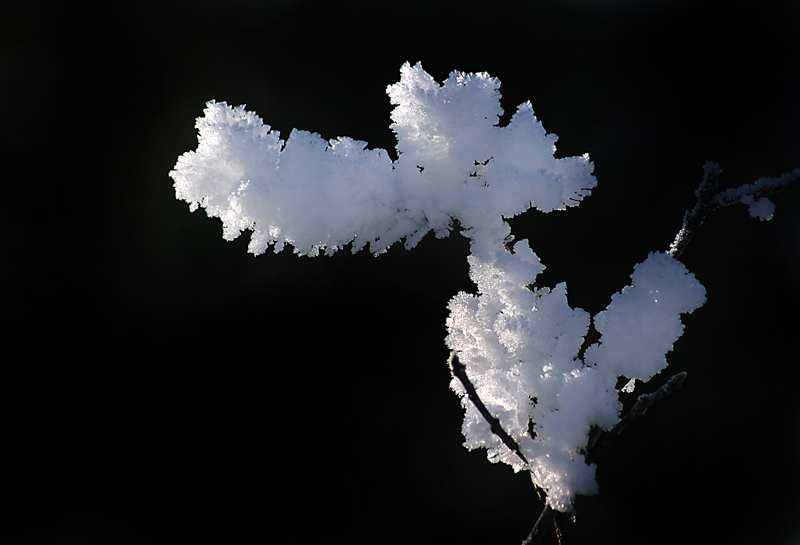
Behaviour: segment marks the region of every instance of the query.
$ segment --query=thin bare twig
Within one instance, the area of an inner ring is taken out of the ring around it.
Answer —
[[[544,537],[549,529],[553,525],[557,512],[552,509],[549,505],[545,505],[545,506],[539,517],[527,537],[522,543],[522,545],[538,545]]]
[[[559,545],[569,545],[570,541],[568,537],[566,522],[566,517],[564,513],[558,512],[553,520],[553,524],[557,539]]]

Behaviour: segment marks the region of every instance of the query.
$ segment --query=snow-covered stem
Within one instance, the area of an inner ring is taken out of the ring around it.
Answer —
[[[696,231],[702,224],[708,214],[720,208],[734,204],[740,203],[749,205],[751,215],[762,220],[767,220],[771,219],[774,207],[767,197],[787,190],[800,183],[800,168],[795,169],[776,178],[770,178],[764,177],[751,184],[746,184],[736,188],[732,188],[715,194],[721,172],[719,165],[709,160],[704,166],[704,177],[695,193],[697,197],[697,201],[693,209],[685,213],[682,226],[670,247],[669,253],[674,259],[679,259]]]
[[[528,461],[521,451],[517,442],[505,430],[500,423],[499,419],[493,415],[491,413],[480,398],[474,386],[467,375],[465,365],[461,363],[457,355],[453,352],[450,359],[450,365],[453,376],[459,379],[459,380],[464,387],[470,400],[475,406],[483,417],[489,424],[492,433],[499,437],[504,444],[511,450],[527,465]]]
[[[481,399],[466,372],[466,366],[461,363],[457,355],[453,351],[449,362],[453,376],[457,378],[464,387],[470,400],[475,406],[485,420],[489,423],[491,431],[500,438],[507,447],[514,452],[527,465],[527,460],[520,450],[517,442],[503,428],[498,418],[491,414]],[[523,542],[523,545],[536,545],[545,536],[552,523],[560,545],[565,545],[565,529],[559,521],[561,514],[546,504],[536,523],[527,537]],[[547,499],[543,490],[536,488],[540,498],[544,503]]]

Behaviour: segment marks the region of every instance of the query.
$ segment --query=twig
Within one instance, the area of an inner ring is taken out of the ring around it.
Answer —
[[[502,427],[498,419],[490,413],[480,398],[474,386],[471,382],[466,373],[466,368],[460,361],[457,355],[453,352],[450,359],[450,364],[453,375],[458,378],[466,390],[469,398],[484,418],[490,425],[492,433],[498,436],[505,445],[511,450],[527,465],[528,461],[521,451],[518,444]]]
[[[606,447],[636,419],[644,414],[656,402],[680,388],[688,374],[682,371],[671,378],[654,393],[640,395],[635,404],[621,420],[613,428],[590,439],[585,458],[587,464],[591,463],[596,454]],[[550,506],[546,505],[537,521],[522,545],[538,545],[551,525],[555,527],[559,543],[565,545],[566,541],[563,524],[559,524],[557,519],[561,514],[552,510]]]
[[[564,513],[558,512],[553,520],[553,524],[556,535],[559,545],[569,545],[570,541],[568,537],[566,524],[565,523],[565,517]]]
[[[549,505],[545,505],[543,510],[527,537],[522,543],[522,545],[538,545],[546,534],[548,529],[553,525],[557,512],[552,509]]]
[[[721,192],[715,196],[714,200],[718,208],[742,202],[742,197],[749,196],[757,199],[780,193],[792,188],[800,182],[800,168],[797,168],[792,171],[781,175],[776,178],[771,178],[763,177],[751,184],[746,184],[736,188],[732,188]]]
[[[693,209],[685,213],[682,226],[670,247],[670,254],[673,258],[678,259],[693,236],[695,231],[703,222],[707,214],[714,210],[712,203],[717,186],[721,170],[716,163],[709,161],[704,166],[704,177],[695,193],[697,201]]]
[[[490,425],[491,431],[500,438],[503,443],[511,450],[528,466],[528,461],[521,451],[518,444],[504,429],[497,418],[491,414],[479,396],[476,389],[467,375],[465,365],[461,363],[457,355],[453,352],[450,359],[450,364],[453,375],[460,380],[466,391],[469,398],[483,417]],[[553,525],[560,545],[566,545],[565,529],[559,521],[561,514],[546,504],[536,523],[522,545],[537,545],[546,534],[548,529]],[[541,501],[546,501],[543,491],[538,490]]]
[[[742,198],[758,199],[781,192],[785,191],[800,183],[800,168],[795,169],[776,178],[762,178],[753,183],[730,189],[715,194],[721,170],[716,163],[709,161],[704,166],[704,177],[695,193],[697,197],[697,202],[692,210],[685,213],[682,226],[670,247],[669,253],[674,259],[679,259],[695,232],[702,224],[708,214],[720,208],[734,204],[746,202]]]
[[[559,545],[568,545],[569,543],[564,522],[564,513],[553,510],[549,505],[545,505],[543,510],[529,534],[521,545],[538,545],[547,534],[547,532],[551,526],[554,528]]]
[[[621,420],[611,429],[598,435],[587,447],[586,464],[590,463],[597,454],[607,446],[631,424],[636,419],[645,414],[648,409],[655,403],[675,391],[681,387],[687,375],[687,372],[680,372],[672,377],[656,391],[652,393],[640,395],[635,404]]]

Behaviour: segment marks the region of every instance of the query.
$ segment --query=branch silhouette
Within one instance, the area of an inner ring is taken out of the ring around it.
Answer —
[[[670,246],[669,253],[674,259],[679,259],[697,230],[701,226],[708,214],[720,208],[738,203],[745,204],[752,203],[755,199],[759,199],[788,190],[800,183],[800,168],[795,169],[776,178],[761,178],[752,184],[748,184],[716,193],[720,175],[722,171],[717,163],[710,161],[704,165],[704,177],[695,193],[697,201],[693,209],[685,213],[683,223],[673,242]]]

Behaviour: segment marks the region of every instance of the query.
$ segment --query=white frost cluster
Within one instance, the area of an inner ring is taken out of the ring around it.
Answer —
[[[294,130],[285,142],[252,112],[211,101],[198,121],[199,147],[181,156],[172,172],[177,197],[223,221],[223,237],[231,241],[245,230],[253,230],[249,251],[260,255],[271,245],[279,252],[288,243],[300,255],[330,254],[350,243],[354,252],[368,246],[376,255],[401,239],[409,249],[431,230],[439,237],[448,236],[456,219],[471,242],[470,273],[479,294],[459,293],[450,303],[447,345],[457,352],[480,396],[531,462],[528,468],[494,436],[455,378],[451,386],[461,397],[466,412],[463,428],[467,448],[487,448],[489,459],[530,470],[533,481],[547,492],[551,507],[569,511],[576,494],[593,494],[597,489],[593,466],[586,465],[583,453],[591,426],[611,427],[618,421],[620,408],[616,383],[619,376],[646,381],[666,366],[665,354],[682,332],[679,314],[692,311],[704,302],[704,289],[681,264],[665,254],[652,254],[634,269],[631,285],[613,297],[609,307],[595,317],[594,326],[603,334],[599,343],[587,348],[584,360],[578,357],[591,321],[589,313],[569,306],[565,283],[550,289],[536,286],[536,277],[545,268],[524,239],[510,249],[506,246],[513,238],[505,220],[533,207],[545,213],[578,204],[596,184],[588,156],[554,159],[556,136],[546,133],[528,101],[520,106],[508,125],[500,128],[499,81],[486,74],[454,73],[440,86],[422,67],[403,65],[400,82],[387,88],[393,107],[391,128],[397,136],[398,160],[392,161],[385,150],[366,150],[366,143],[343,137],[325,142],[318,134]]]
[[[299,255],[317,255],[320,250],[330,254],[351,242],[355,252],[369,244],[371,251],[378,254],[402,238],[410,249],[432,229],[440,238],[448,235],[455,218],[466,228],[502,229],[502,218],[515,216],[533,205],[545,212],[577,204],[596,183],[588,157],[553,158],[555,135],[547,135],[528,102],[520,106],[507,127],[499,127],[499,81],[486,74],[453,73],[441,87],[420,66],[403,65],[400,82],[386,89],[394,106],[391,127],[398,137],[398,158],[394,163],[384,149],[366,150],[367,143],[343,137],[325,142],[318,134],[294,129],[285,143],[257,114],[210,100],[196,126],[199,132],[198,149],[181,155],[172,173],[177,198],[188,202],[193,211],[202,206],[210,216],[222,219],[224,239],[233,240],[245,229],[253,230],[249,251],[257,255],[273,244],[276,252],[291,244]]]
[[[764,197],[756,199],[751,195],[743,195],[740,199],[742,203],[747,204],[749,208],[749,213],[751,217],[760,219],[762,221],[767,221],[772,219],[775,210],[775,206],[768,198]]]
[[[589,346],[582,361],[578,355],[591,321],[587,312],[569,307],[563,282],[553,289],[529,287],[544,268],[526,244],[516,243],[513,255],[499,250],[491,264],[470,256],[471,276],[478,286],[479,296],[463,293],[451,300],[447,344],[456,350],[482,400],[520,446],[536,484],[547,491],[549,504],[559,511],[570,511],[575,494],[590,495],[598,491],[593,468],[585,463],[584,454],[591,426],[608,429],[618,422],[621,407],[615,387],[619,376],[646,381],[667,366],[665,356],[682,332],[679,314],[696,310],[705,300],[705,290],[681,263],[663,253],[653,253],[633,270],[632,284],[613,297],[610,306],[594,317],[594,326],[602,335],[599,343]],[[518,470],[526,468],[520,459],[499,440],[466,396],[460,382],[455,379],[450,386],[460,394],[466,413],[463,428],[467,448],[487,447],[490,461],[503,461]]]

